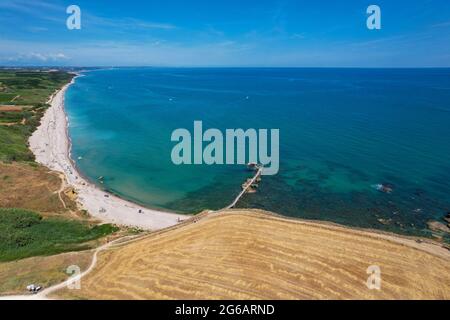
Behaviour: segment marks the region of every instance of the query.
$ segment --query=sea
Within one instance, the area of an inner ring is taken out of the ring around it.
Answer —
[[[209,209],[219,209],[228,205],[240,191],[242,183],[253,174],[243,165],[177,165],[172,161],[171,152],[176,143],[170,139],[174,129],[185,128],[192,132],[194,121],[202,121],[204,129],[279,129],[279,153],[280,166],[278,174],[262,178],[256,193],[246,194],[236,206],[243,208],[259,208],[290,217],[329,221],[349,226],[378,229],[413,235],[431,235],[426,223],[431,220],[441,221],[450,211],[450,69],[245,68],[114,68],[86,72],[66,91],[65,106],[69,121],[69,133],[72,143],[72,157],[81,173],[98,186],[121,197],[152,208],[190,214]],[[383,192],[379,186],[385,186],[392,192]]]

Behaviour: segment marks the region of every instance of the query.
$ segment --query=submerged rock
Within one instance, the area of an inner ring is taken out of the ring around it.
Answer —
[[[436,221],[428,221],[427,224],[429,229],[436,232],[441,232],[450,233],[450,227],[447,225],[443,223]]]
[[[447,212],[447,214],[445,218],[444,219],[446,222],[450,224],[450,212]]]
[[[389,225],[391,223],[392,219],[384,219],[380,218],[378,219],[377,219],[379,223],[383,224],[384,225]]]

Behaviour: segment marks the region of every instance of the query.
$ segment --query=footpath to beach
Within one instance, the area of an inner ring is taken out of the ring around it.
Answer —
[[[77,191],[79,204],[92,215],[102,221],[127,226],[141,228],[147,230],[157,230],[175,225],[189,216],[156,210],[143,207],[103,191],[80,175],[70,157],[70,141],[67,134],[68,122],[64,108],[64,97],[67,89],[75,80],[66,85],[49,99],[50,106],[41,120],[41,124],[29,139],[30,148],[35,155],[36,161],[52,170],[64,173],[68,185],[72,186]]]

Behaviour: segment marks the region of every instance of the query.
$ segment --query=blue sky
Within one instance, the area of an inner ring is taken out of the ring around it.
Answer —
[[[63,65],[86,66],[270,66],[327,67],[450,67],[450,1],[446,0],[360,0],[256,1],[212,0],[208,1],[184,0],[145,1],[77,0],[65,1],[53,0],[0,0],[0,65]],[[382,17],[382,30],[368,30],[366,26],[366,8],[372,4],[380,5]],[[81,8],[81,30],[68,30],[66,26],[66,8],[73,3]]]

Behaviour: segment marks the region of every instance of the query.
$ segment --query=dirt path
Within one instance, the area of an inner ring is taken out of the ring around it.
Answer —
[[[192,280],[190,275],[181,277],[177,272],[185,272],[179,269],[180,263],[178,254],[172,260],[167,250],[160,257],[154,252],[160,249],[162,241],[171,234],[176,234],[180,232],[184,235],[190,236],[199,232],[201,241],[208,239],[206,243],[190,243],[185,254],[190,256],[190,263],[200,263],[194,269],[208,268],[209,264],[219,267],[216,261],[204,264],[204,254],[202,250],[192,251],[192,245],[204,248],[213,243],[214,248],[221,247],[224,251],[233,239],[228,236],[222,237],[221,233],[228,229],[234,232],[246,234],[245,239],[237,239],[235,248],[243,249],[246,253],[241,255],[250,258],[259,256],[258,249],[262,249],[264,258],[269,260],[269,265],[276,264],[278,260],[270,261],[271,257],[279,255],[268,254],[274,243],[278,243],[277,248],[285,241],[278,242],[271,239],[265,239],[269,235],[287,239],[289,251],[293,249],[291,241],[293,237],[303,237],[302,247],[295,250],[300,255],[305,254],[304,258],[299,261],[290,261],[296,257],[291,255],[280,255],[289,260],[291,265],[296,265],[294,272],[298,273],[304,263],[309,266],[309,260],[319,257],[329,257],[335,255],[332,265],[333,270],[337,268],[341,260],[357,269],[356,274],[352,277],[360,277],[364,273],[366,266],[375,261],[380,263],[386,276],[385,288],[389,291],[385,298],[397,296],[396,291],[401,289],[404,294],[399,296],[412,298],[419,294],[432,295],[427,291],[423,293],[420,288],[409,288],[404,284],[395,282],[398,272],[409,277],[408,273],[403,272],[405,267],[414,279],[406,283],[424,282],[422,278],[427,277],[427,273],[433,273],[435,278],[427,281],[443,277],[444,283],[447,272],[439,269],[443,267],[441,257],[448,261],[449,257],[449,251],[431,243],[418,243],[411,239],[391,235],[352,229],[341,226],[295,219],[289,219],[255,210],[231,210],[217,215],[212,212],[205,212],[178,225],[146,235],[123,237],[99,247],[94,251],[90,265],[84,272],[63,282],[50,287],[35,295],[21,295],[0,297],[0,300],[38,300],[51,299],[50,295],[93,273],[96,278],[100,277],[106,281],[111,281],[111,274],[121,271],[120,263],[127,265],[137,259],[141,265],[141,258],[146,256],[146,250],[153,248],[147,253],[153,255],[149,261],[159,261],[158,265],[169,265],[174,270],[169,275],[163,275],[166,280],[173,275],[178,284],[180,279],[184,279],[188,282]],[[96,269],[99,253],[113,247],[118,249],[109,263],[118,265]],[[181,250],[186,243],[182,237],[176,241],[168,238],[167,245],[175,247],[171,251]],[[446,293],[441,292],[444,285],[439,281],[432,284],[427,290],[434,286],[438,296]],[[92,276],[84,280],[82,290],[92,290]],[[247,246],[257,241],[263,247],[252,250],[249,257]],[[204,225],[209,226],[214,237],[209,237],[207,230],[202,230]],[[348,270],[343,268],[345,274],[341,280],[347,284]],[[317,262],[321,265],[310,269],[319,272],[323,266],[322,262]],[[247,263],[242,264],[242,259],[237,259],[240,271]],[[234,250],[232,255],[221,253],[223,257],[236,257]],[[284,275],[279,279],[270,285],[276,286],[277,281],[286,280]],[[266,272],[268,276],[275,276],[272,269]],[[357,282],[357,290],[361,289],[362,280]],[[149,293],[146,285],[142,298]],[[312,295],[318,294],[315,290],[306,293]],[[252,294],[261,294],[260,290],[255,290]],[[376,295],[366,298],[384,298]],[[249,235],[256,232],[254,240]],[[266,246],[259,242],[268,240]],[[309,251],[304,248],[305,244],[310,246]],[[323,273],[320,278],[326,277],[328,273]],[[276,226],[283,229],[275,232]],[[129,248],[119,249],[124,244]],[[260,264],[261,260],[257,258],[255,263]],[[193,270],[191,266],[182,270]],[[105,274],[105,269],[111,268],[115,271],[108,270]],[[259,283],[261,279],[257,278],[254,282]],[[250,263],[250,271],[255,267]],[[103,292],[98,292],[98,297],[102,296]],[[364,296],[367,292],[362,292],[360,298]],[[196,259],[195,255],[201,255],[201,258]],[[335,277],[329,286],[334,285]],[[343,247],[347,253],[342,255]],[[298,277],[291,281],[300,281]],[[248,225],[253,225],[249,232]],[[214,282],[209,285],[219,286]],[[219,241],[226,239],[225,244]],[[327,241],[331,238],[335,239],[331,242]],[[157,241],[157,245],[149,243]],[[315,278],[309,273],[308,277]],[[202,226],[194,227],[198,223]],[[136,259],[136,252],[140,253]],[[224,223],[230,219],[230,223]],[[276,288],[277,292],[282,289]],[[126,255],[131,252],[131,256]]]
[[[128,236],[117,239],[101,246],[96,249],[93,254],[91,263],[87,269],[78,275],[70,278],[60,283],[47,288],[36,294],[15,295],[9,296],[0,296],[0,300],[50,300],[49,295],[59,290],[63,289],[76,281],[80,281],[84,277],[87,275],[96,267],[98,259],[97,258],[99,253],[106,250],[112,246],[117,244],[121,245],[128,244],[137,240],[147,237],[147,235],[139,236],[134,236]],[[209,215],[207,213],[203,213],[186,220],[177,225],[152,233],[152,234],[156,234],[160,232],[166,232],[173,229],[177,229],[188,224],[196,223],[201,219]]]
[[[56,293],[66,299],[292,299],[449,299],[449,252],[437,246],[431,251],[419,250],[414,240],[404,239],[399,243],[394,235],[388,238],[384,235],[327,224],[280,218],[263,212],[247,210],[232,210],[208,215],[195,223],[145,236],[123,246],[117,247],[101,254],[96,268],[83,279],[81,290],[65,290]],[[382,290],[372,290],[366,286],[369,275],[367,271],[372,265],[381,269]]]
[[[18,95],[14,97],[10,102],[13,102],[19,98],[20,98],[20,95]]]
[[[123,244],[127,243],[139,237],[140,236],[127,236],[115,240],[105,244],[99,247],[94,251],[91,263],[87,269],[78,275],[71,277],[63,282],[52,286],[47,288],[36,294],[17,295],[9,296],[0,296],[0,300],[49,300],[48,296],[56,291],[60,290],[80,280],[91,272],[95,267],[98,261],[97,257],[99,253],[105,250],[118,243]]]
[[[65,180],[64,176],[60,175],[59,176],[61,180],[61,184],[60,188],[56,191],[54,192],[58,194],[58,197],[61,203],[66,210],[67,208],[67,206],[65,202],[62,197],[61,193],[66,189],[67,185],[66,181]]]

